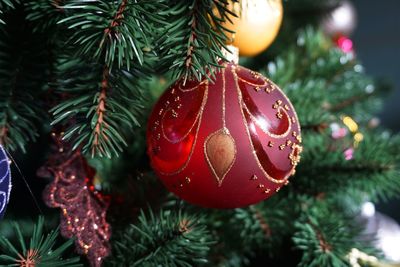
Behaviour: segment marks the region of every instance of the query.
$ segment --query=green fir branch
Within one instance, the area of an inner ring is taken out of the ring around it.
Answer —
[[[157,32],[156,28],[154,24],[163,24],[164,22],[157,11],[164,7],[159,1],[141,0],[126,0],[112,1],[98,0],[94,1],[88,0],[72,0],[62,7],[65,10],[69,11],[68,16],[60,21],[59,24],[64,24],[73,31],[70,43],[76,48],[76,55],[90,59],[94,58],[101,64],[106,64],[111,71],[116,61],[118,68],[125,67],[129,70],[133,61],[143,65],[145,52],[151,50],[152,38]]]
[[[12,9],[14,8],[16,3],[20,3],[16,0],[0,0],[0,24],[5,24],[5,22],[2,18],[4,11],[7,11],[8,9]]]
[[[358,147],[354,149],[353,159],[347,161],[344,156],[343,151],[354,144],[351,135],[345,140],[334,140],[331,136],[331,130],[327,128],[324,132],[304,135],[304,145],[307,149],[303,151],[301,164],[297,167],[297,174],[292,184],[295,192],[300,192],[315,195],[322,193],[334,198],[340,195],[350,194],[355,199],[365,200],[367,195],[369,200],[385,199],[399,194],[400,190],[399,167],[400,156],[394,151],[400,147],[399,138],[395,136],[389,137],[384,134],[377,133],[372,134],[367,131],[360,130],[364,135],[364,140],[359,143]]]
[[[30,31],[30,28],[22,23],[14,13],[9,15],[9,20],[7,25],[0,25],[0,83],[1,87],[0,94],[0,144],[4,145],[11,150],[21,149],[24,153],[28,143],[37,139],[39,130],[38,125],[46,117],[40,108],[41,102],[36,99],[41,93],[45,85],[47,76],[46,70],[48,69],[47,53],[45,47],[41,41],[39,36],[33,36]]]
[[[276,197],[267,202],[263,202],[246,208],[236,209],[234,210],[234,214],[230,219],[229,224],[233,230],[232,234],[236,233],[239,238],[237,244],[241,250],[249,252],[254,249],[246,249],[256,247],[258,251],[264,251],[270,255],[274,254],[273,248],[279,247],[283,241],[282,237],[290,233],[291,226],[287,223],[290,219],[291,213],[285,212],[284,208],[294,199],[286,198],[280,198]]]
[[[207,262],[207,255],[213,242],[210,233],[202,222],[202,218],[184,213],[180,211],[176,212],[172,211],[165,211],[161,210],[157,216],[150,210],[147,216],[142,211],[139,217],[138,224],[129,226],[127,229],[115,237],[114,246],[113,257],[110,261],[110,265],[117,266],[168,266],[172,267],[181,266],[198,266]]]
[[[379,110],[381,106],[380,93],[387,90],[383,86],[376,87],[373,82],[364,72],[363,68],[353,55],[344,53],[337,48],[321,31],[317,31],[311,28],[307,28],[299,33],[297,43],[281,55],[274,62],[268,63],[268,70],[265,74],[284,89],[293,104],[297,109],[300,121],[305,129],[319,129],[319,126],[329,124],[339,115],[346,114],[355,115],[355,119],[359,122],[367,121],[370,114]]]
[[[90,64],[78,59],[61,58],[58,64],[58,91],[64,98],[61,103],[50,111],[55,115],[52,124],[60,124],[69,125],[65,132],[64,139],[73,141],[73,149],[82,148],[83,152],[88,153],[92,156],[107,156],[118,155],[127,144],[126,139],[134,127],[139,125],[139,117],[145,101],[140,84],[138,80],[138,75],[142,75],[136,70],[129,71],[122,69],[115,69],[110,73],[108,68],[95,63]]]
[[[356,248],[369,253],[376,253],[376,250],[367,245],[367,240],[361,241],[360,237],[361,233],[361,228],[355,225],[354,219],[332,210],[325,202],[315,203],[310,207],[304,207],[302,217],[294,223],[296,230],[292,238],[295,248],[302,252],[302,257],[298,266],[311,267],[327,266],[338,267],[346,267],[350,266],[347,257],[353,248]]]
[[[38,221],[34,226],[32,234],[31,233],[29,243],[27,243],[22,233],[23,232],[20,226],[16,223],[13,224],[13,230],[18,239],[19,244],[14,244],[5,237],[0,235],[0,246],[1,250],[0,255],[0,264],[4,264],[8,266],[34,266],[41,267],[50,266],[55,267],[62,266],[75,267],[82,266],[79,262],[79,257],[69,258],[64,258],[63,256],[72,245],[74,240],[69,240],[58,247],[55,247],[57,239],[59,235],[58,229],[53,231],[46,235],[44,233],[44,217],[39,217]]]
[[[49,34],[57,32],[57,23],[65,17],[66,13],[63,7],[65,0],[35,0],[31,1],[24,1],[25,8],[27,12],[26,19],[31,22],[34,22],[34,32],[46,32]]]
[[[237,16],[228,9],[228,0],[193,0],[189,1],[185,0],[175,0],[169,1],[170,5],[167,12],[169,25],[166,29],[166,33],[160,38],[160,57],[165,68],[171,69],[175,78],[181,77],[185,80],[195,78],[200,81],[204,77],[211,78],[216,68],[220,68],[219,61],[225,58],[221,52],[221,48],[227,49],[225,45],[228,39],[226,32],[230,31],[223,27],[223,22],[229,20],[229,16]]]

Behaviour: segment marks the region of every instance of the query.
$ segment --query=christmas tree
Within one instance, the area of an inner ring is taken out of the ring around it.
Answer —
[[[364,230],[365,225],[360,217],[362,203],[389,199],[400,191],[399,166],[400,138],[377,125],[375,117],[388,86],[368,77],[355,55],[348,34],[353,26],[351,20],[345,29],[335,26],[333,12],[350,4],[346,1],[272,0],[114,0],[0,0],[0,145],[5,149],[0,151],[0,215],[6,212],[0,223],[0,266],[343,266],[383,266],[384,256]],[[240,65],[233,61],[235,47],[239,47]]]

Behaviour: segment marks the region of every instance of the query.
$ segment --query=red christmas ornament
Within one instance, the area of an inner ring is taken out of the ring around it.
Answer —
[[[165,92],[155,106],[150,118],[147,133],[148,152],[153,168],[169,190],[188,202],[206,207],[217,208],[236,208],[256,203],[269,197],[279,190],[282,186],[288,183],[288,179],[293,173],[300,158],[301,146],[300,128],[295,110],[286,96],[276,85],[260,74],[229,62],[218,74],[211,83],[206,79],[201,82],[179,80]]]

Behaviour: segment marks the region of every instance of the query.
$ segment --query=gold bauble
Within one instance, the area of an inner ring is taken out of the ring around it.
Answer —
[[[222,25],[230,30],[235,31],[235,34],[227,33],[230,42],[229,43],[239,48],[239,52],[241,56],[253,56],[259,54],[268,47],[269,47],[276,37],[280,28],[283,16],[283,11],[282,0],[240,0],[240,2],[230,3],[229,8],[239,17],[230,16],[232,22],[227,21]]]

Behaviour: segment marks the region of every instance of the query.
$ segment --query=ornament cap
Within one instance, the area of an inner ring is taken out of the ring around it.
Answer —
[[[227,45],[228,50],[222,47],[221,50],[221,51],[223,55],[229,62],[233,62],[234,64],[238,64],[239,60],[239,51],[238,47],[231,45]]]

